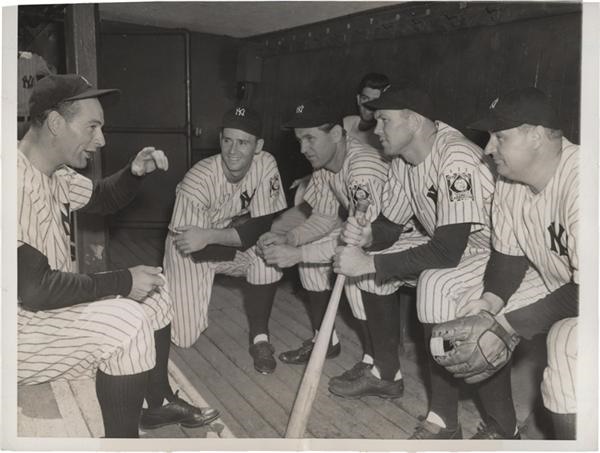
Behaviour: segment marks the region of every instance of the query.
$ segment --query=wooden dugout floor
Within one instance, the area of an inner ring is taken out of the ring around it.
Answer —
[[[278,363],[274,374],[264,375],[255,372],[248,350],[248,329],[243,305],[244,281],[219,275],[215,281],[209,312],[209,326],[192,348],[172,347],[170,372],[174,390],[180,389],[183,396],[197,404],[207,404],[220,410],[222,416],[206,428],[188,429],[172,426],[142,433],[142,437],[172,438],[194,437],[282,438],[303,372],[304,367]],[[351,367],[360,357],[361,352],[358,338],[351,327],[352,321],[347,304],[342,303],[336,326],[342,345],[342,354],[334,359],[327,360],[305,437],[339,439],[407,439],[427,409],[423,351],[418,338],[406,338],[407,346],[400,357],[405,384],[405,395],[400,399],[389,401],[373,397],[351,400],[336,397],[327,391],[327,380]],[[67,382],[19,388],[18,432],[19,437],[97,437],[103,435],[101,421],[92,381]],[[302,300],[303,295],[289,273],[278,288],[270,322],[271,341],[277,353],[296,347],[310,335],[308,316]],[[513,397],[524,438],[539,439],[544,438],[539,426],[538,389],[541,366],[538,341],[528,345],[526,357],[517,360],[513,372]],[[122,231],[111,234],[109,253],[112,267],[128,267],[139,264],[161,265],[164,233],[149,230],[144,233],[133,234]],[[458,415],[466,438],[474,434],[480,417],[477,406],[469,396],[469,388],[464,387]]]

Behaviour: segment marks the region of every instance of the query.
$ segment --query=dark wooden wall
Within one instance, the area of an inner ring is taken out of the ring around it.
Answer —
[[[296,30],[267,35],[255,40],[263,45],[263,64],[262,79],[256,91],[255,104],[261,109],[266,121],[265,133],[266,145],[277,157],[284,179],[288,182],[309,170],[291,134],[279,128],[299,98],[317,95],[336,96],[346,112],[354,111],[354,91],[361,77],[371,71],[384,72],[394,81],[406,77],[428,90],[436,102],[437,118],[460,129],[481,145],[485,144],[486,136],[465,130],[465,126],[499,94],[513,88],[534,85],[543,90],[553,98],[562,120],[562,126],[568,138],[578,143],[579,137],[581,14],[576,5],[565,5],[566,10],[548,10],[548,5],[541,4],[537,18],[535,8],[529,7],[526,15],[513,12],[509,3],[501,5],[502,11],[481,6],[484,13],[501,11],[496,25],[483,22],[495,19],[476,15],[471,3],[467,8],[461,3],[454,12],[436,13],[436,8],[449,8],[448,3],[430,4],[425,18],[407,14],[413,28],[408,30],[397,25],[404,19],[394,9],[377,14],[365,13]],[[386,19],[396,27],[394,38],[375,39],[386,31]],[[335,30],[353,30],[353,34],[333,36]],[[378,29],[369,32],[369,24]],[[356,32],[357,24],[363,27]],[[474,18],[469,23],[469,13]],[[415,29],[417,23],[422,30]]]

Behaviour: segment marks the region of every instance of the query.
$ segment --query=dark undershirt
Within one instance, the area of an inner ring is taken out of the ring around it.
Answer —
[[[471,223],[463,223],[442,226],[435,229],[432,239],[427,243],[401,252],[390,254],[375,255],[374,260],[377,277],[382,279],[401,278],[413,275],[417,275],[424,270],[434,268],[451,268],[458,265],[466,247],[471,229]]]
[[[240,238],[241,246],[237,247],[228,246],[217,244],[210,244],[203,249],[192,253],[191,256],[194,261],[230,261],[234,259],[237,250],[244,251],[255,245],[259,237],[266,232],[270,230],[273,219],[279,213],[273,213],[253,218],[247,217],[243,217],[232,226],[237,232]]]
[[[516,332],[521,336],[529,339],[538,334],[547,333],[554,323],[562,319],[572,317],[578,316],[579,285],[573,282],[569,282],[549,294],[543,298],[529,305],[505,314],[506,319]]]

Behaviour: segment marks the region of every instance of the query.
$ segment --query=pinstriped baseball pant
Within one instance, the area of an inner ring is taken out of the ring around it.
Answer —
[[[215,274],[223,274],[238,277],[245,277],[249,284],[262,285],[274,283],[280,280],[282,276],[282,272],[276,268],[266,264],[263,259],[256,255],[254,246],[242,252],[237,250],[234,260],[218,262],[195,262],[190,256],[182,256],[176,249],[173,243],[174,234],[169,231],[165,247],[164,266],[165,274],[170,285],[173,302],[174,315],[172,327],[172,341],[177,345],[183,347],[189,347],[193,345],[201,334],[208,326],[208,310]]]
[[[566,318],[554,324],[548,334],[547,340],[548,362],[544,371],[541,391],[545,407],[554,413],[563,414],[577,413],[576,394],[576,378],[577,346],[577,318]]]
[[[103,300],[54,310],[31,312],[18,308],[18,341],[17,352],[19,384],[35,384],[62,379],[70,380],[93,377],[98,369],[109,375],[127,375],[140,373],[152,369],[155,363],[154,331],[170,324],[172,316],[171,302],[166,288],[162,288],[145,299],[143,303],[124,298]]]

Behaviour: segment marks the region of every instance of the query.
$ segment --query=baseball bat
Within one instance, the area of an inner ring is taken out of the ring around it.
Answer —
[[[335,320],[338,307],[346,279],[344,275],[338,273],[322,323],[319,330],[293,406],[285,435],[286,438],[299,438],[303,437],[318,387]],[[365,226],[367,222],[365,215],[369,204],[368,200],[359,200],[356,204],[355,216],[361,225]]]

